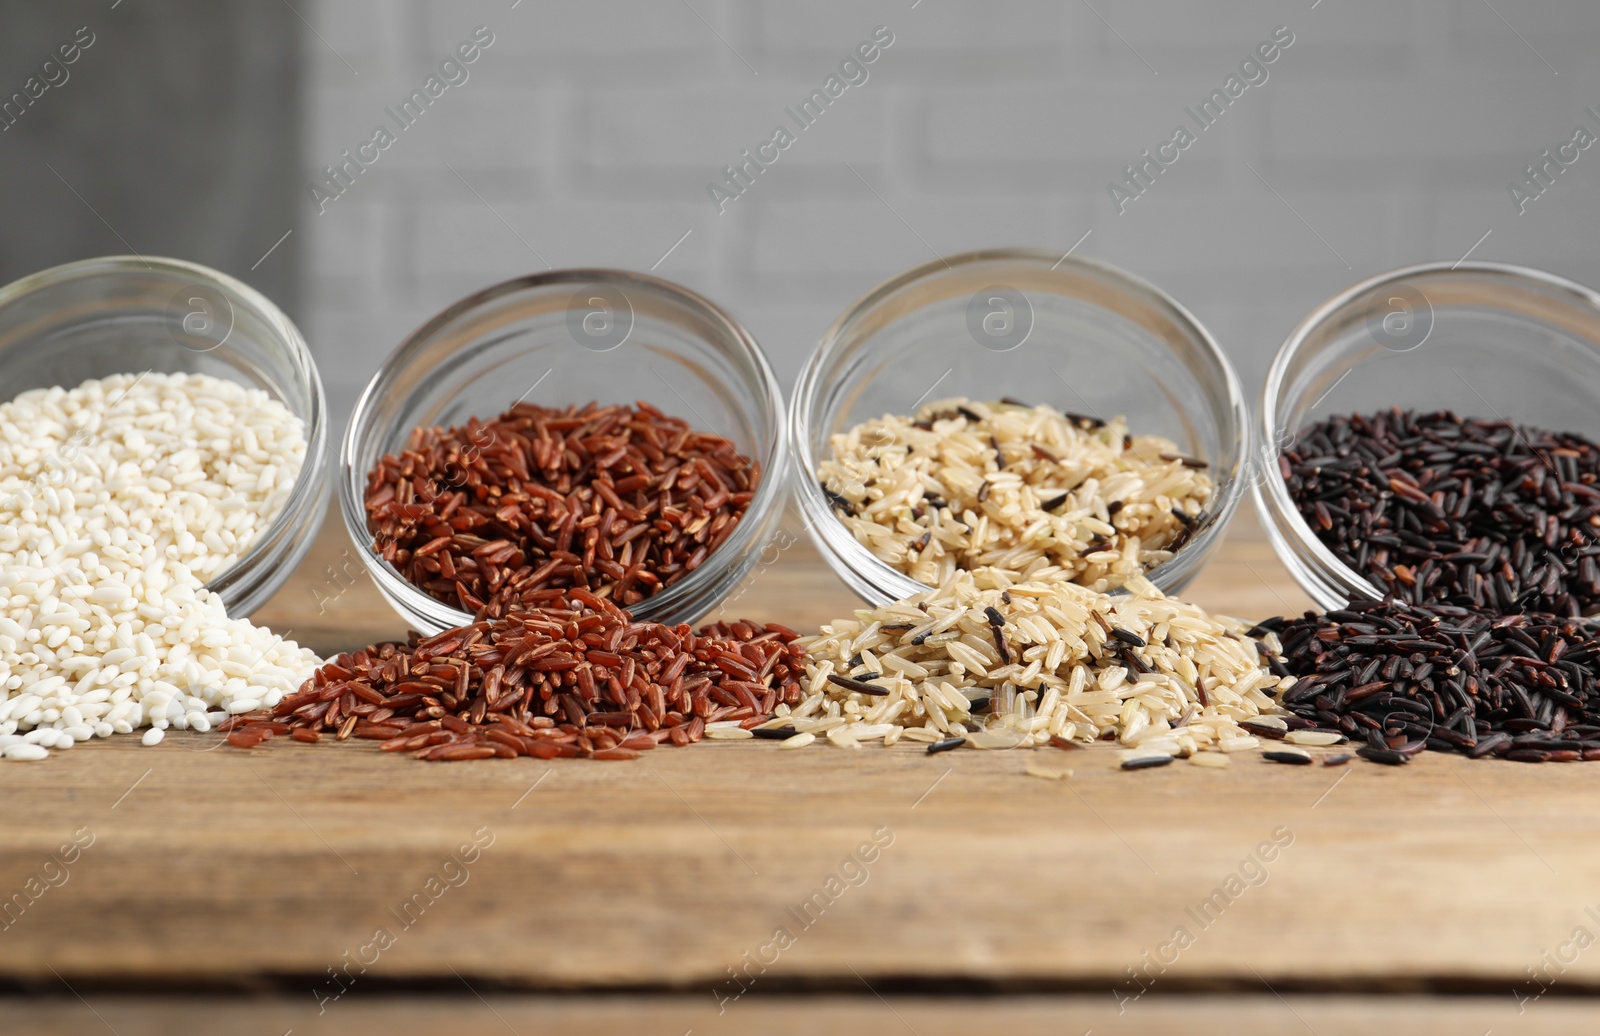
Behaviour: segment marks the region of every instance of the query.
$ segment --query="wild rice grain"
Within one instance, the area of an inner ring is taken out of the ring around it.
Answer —
[[[959,573],[939,588],[823,626],[819,635],[806,639],[806,693],[790,719],[798,729],[826,720],[845,730],[882,725],[927,734],[935,741],[962,738],[974,748],[1032,747],[1049,743],[1091,743],[1105,737],[1171,754],[1190,754],[1206,747],[1256,745],[1239,724],[1277,708],[1271,696],[1285,680],[1268,670],[1243,624],[1163,595],[1141,576],[1133,580],[1126,595],[1110,596],[1067,582],[1011,584],[1001,588],[983,586],[984,574]],[[883,673],[865,694],[841,674],[854,666],[867,665]],[[1129,631],[1146,643],[1139,647],[1107,631]],[[992,634],[999,629],[1009,647],[1003,656]],[[1197,687],[1202,681],[1209,689],[1203,704]],[[991,610],[1004,621],[995,627]]]
[[[953,400],[927,404],[913,417],[887,415],[832,437],[832,456],[818,467],[823,489],[840,519],[872,554],[927,586],[940,586],[958,571],[993,568],[1011,582],[1067,579],[1104,592],[1169,559],[1194,532],[1215,491],[1211,478],[1166,440],[1151,436],[1130,437],[1120,417],[1110,423],[1063,413],[1049,407]]]

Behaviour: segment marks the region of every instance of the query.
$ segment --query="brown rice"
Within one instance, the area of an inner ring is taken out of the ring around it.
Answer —
[[[983,585],[993,574],[958,573],[933,590],[823,626],[820,635],[800,641],[808,651],[804,695],[798,707],[779,707],[771,723],[815,734],[843,747],[897,738],[925,744],[961,736],[973,747],[1002,748],[1114,739],[1141,752],[1189,755],[1209,748],[1231,753],[1260,744],[1239,722],[1278,710],[1272,698],[1294,682],[1271,674],[1245,624],[1163,595],[1141,575],[1131,579],[1126,596],[1109,596],[1066,582]]]
[[[1174,443],[1155,436],[1129,436],[1125,421],[1067,414],[1049,407],[953,399],[927,404],[913,417],[886,415],[832,437],[832,456],[818,470],[834,510],[860,543],[892,567],[927,585],[940,586],[958,571],[996,567],[1012,581],[1066,579],[1104,592],[1169,559],[1199,523],[1215,489],[1202,461],[1182,456]]]

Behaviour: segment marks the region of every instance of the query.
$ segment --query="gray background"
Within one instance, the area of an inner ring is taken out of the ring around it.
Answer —
[[[212,0],[54,0],[0,0],[0,101],[8,101],[83,26],[95,39],[66,70],[66,81],[45,91],[0,137],[0,283],[67,261],[109,254],[163,255],[198,261],[249,281],[291,312],[299,312],[302,286],[295,235],[255,271],[250,268],[291,223],[304,217],[291,185],[300,174],[300,142],[306,78],[299,38],[303,27],[280,1],[218,4]]]
[[[1193,309],[1234,358],[1253,397],[1274,348],[1303,312],[1348,283],[1393,265],[1466,255],[1529,264],[1597,285],[1600,148],[1588,151],[1520,215],[1506,185],[1581,124],[1600,135],[1585,106],[1600,106],[1600,7],[1587,0],[1072,0],[736,2],[732,0],[335,0],[107,3],[86,5],[101,40],[74,68],[74,80],[27,115],[28,134],[0,133],[0,272],[8,278],[68,257],[123,250],[116,237],[42,165],[48,159],[134,248],[191,257],[244,275],[287,304],[312,341],[340,419],[377,363],[423,318],[475,287],[552,264],[649,268],[722,301],[758,336],[787,384],[831,318],[878,280],[940,252],[1028,243],[1103,258],[1151,278]],[[346,193],[319,215],[306,188],[315,171],[361,140],[479,24],[494,31],[496,42]],[[896,42],[746,193],[719,215],[705,188],[720,169],[757,144],[880,23]],[[1105,188],[1142,149],[1153,149],[1280,24],[1296,39],[1226,114],[1119,216]],[[0,0],[0,90],[11,91],[63,32],[65,6]],[[248,269],[284,231],[295,232],[253,272]]]

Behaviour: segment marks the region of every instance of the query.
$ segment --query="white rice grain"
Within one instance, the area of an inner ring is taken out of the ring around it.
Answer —
[[[169,725],[201,728],[189,716],[213,722],[247,704],[274,704],[299,686],[319,663],[315,655],[243,619],[232,619],[204,585],[238,561],[283,509],[307,452],[304,426],[290,410],[263,391],[204,375],[148,373],[110,376],[67,388],[33,389],[0,406],[0,728],[39,734],[20,758],[33,759],[81,740],[149,727],[146,744],[159,740]]]

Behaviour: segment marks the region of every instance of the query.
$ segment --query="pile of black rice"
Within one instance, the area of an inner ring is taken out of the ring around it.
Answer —
[[[1279,457],[1279,469],[1296,507],[1318,538],[1344,563],[1369,579],[1386,596],[1381,600],[1353,600],[1338,611],[1263,621],[1254,632],[1276,634],[1283,652],[1270,665],[1298,680],[1280,699],[1294,728],[1336,731],[1360,744],[1359,755],[1396,766],[1429,749],[1531,762],[1600,759],[1600,700],[1596,672],[1600,604],[1600,446],[1577,434],[1551,432],[1500,419],[1462,418],[1447,410],[1422,413],[1395,408],[1377,413],[1331,416],[1305,428]]]
[[[1533,762],[1600,759],[1600,692],[1594,666],[1600,651],[1600,621],[1535,613],[1498,615],[1449,604],[1415,604],[1392,599],[1356,602],[1327,613],[1266,620],[1252,631],[1253,635],[1277,634],[1283,653],[1271,666],[1298,679],[1279,701],[1297,720],[1292,727],[1340,732],[1361,745],[1357,753],[1373,761],[1398,766],[1426,749]]]

